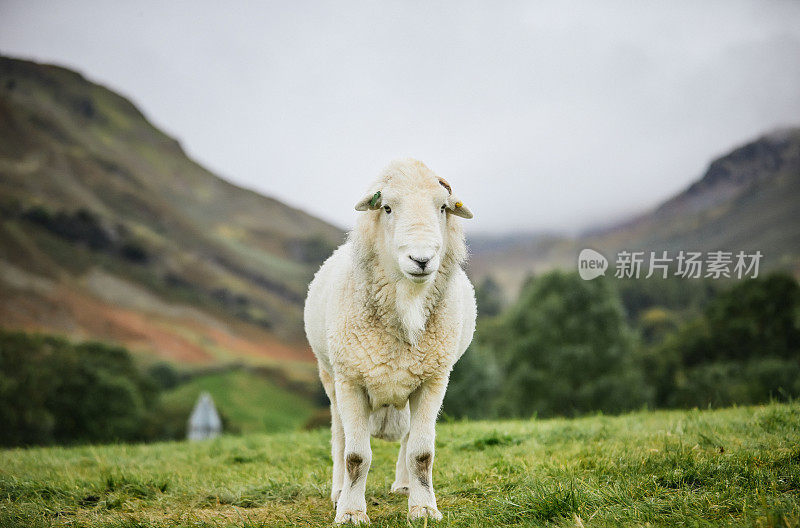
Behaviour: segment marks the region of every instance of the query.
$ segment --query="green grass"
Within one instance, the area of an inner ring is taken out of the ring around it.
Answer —
[[[198,377],[164,395],[163,401],[166,406],[184,408],[193,406],[202,391],[208,391],[214,400],[217,409],[229,419],[234,428],[243,433],[283,432],[296,430],[302,427],[315,411],[310,401],[291,392],[277,386],[270,381],[246,371],[230,371]]]
[[[617,417],[439,424],[434,479],[440,507],[446,518],[438,526],[797,526],[800,521],[800,403],[706,411],[643,412]],[[168,443],[151,445],[29,449],[0,451],[0,526],[244,526],[329,526],[334,513],[327,497],[330,467],[327,431],[227,437],[205,443]],[[389,494],[397,446],[373,439],[374,459],[367,486],[368,512],[375,527],[406,527],[406,498]]]

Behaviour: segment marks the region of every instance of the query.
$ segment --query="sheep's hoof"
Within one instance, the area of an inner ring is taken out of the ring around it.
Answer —
[[[341,494],[342,490],[340,489],[338,490],[332,491],[330,498],[334,506],[335,507]]]
[[[409,521],[413,521],[419,519],[426,518],[430,518],[434,520],[442,520],[443,517],[441,513],[436,507],[430,506],[412,506],[409,508],[408,519]]]
[[[398,483],[396,482],[392,484],[390,491],[392,493],[402,495],[409,495],[409,488],[407,483]]]
[[[370,520],[365,511],[357,510],[347,510],[336,514],[335,523],[340,524],[370,524]]]

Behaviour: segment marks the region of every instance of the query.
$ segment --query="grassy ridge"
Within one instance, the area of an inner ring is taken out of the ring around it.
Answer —
[[[311,416],[314,410],[312,403],[308,400],[277,386],[265,379],[245,371],[232,371],[201,376],[181,385],[174,390],[164,395],[163,402],[166,406],[184,408],[193,406],[202,391],[208,391],[213,398],[217,409],[226,416],[234,427],[243,433],[266,432],[282,432],[296,430],[302,427]]]
[[[609,526],[630,525],[675,526],[798,526],[800,517],[800,403],[708,411],[675,411],[643,412],[617,417],[440,424],[434,477],[445,526]],[[228,437],[201,444],[168,443],[151,445],[8,450],[0,453],[0,526],[327,526],[334,516],[327,496],[330,467],[327,431],[301,433]],[[375,526],[405,527],[406,498],[388,494],[397,446],[373,440],[374,460],[367,488],[368,512]]]
[[[220,179],[188,157],[177,141],[157,129],[130,101],[71,70],[0,56],[0,323],[4,328],[40,330],[111,341],[169,360],[189,360],[210,364],[222,353],[238,359],[309,359],[302,332],[302,301],[314,270],[343,239],[343,231],[302,211]],[[113,285],[148,293],[132,307]],[[99,272],[114,280],[99,288],[91,279]],[[162,309],[165,302],[179,310],[165,317]],[[140,318],[158,314],[159,322]],[[95,311],[87,317],[87,304]],[[6,280],[12,272],[18,280]]]

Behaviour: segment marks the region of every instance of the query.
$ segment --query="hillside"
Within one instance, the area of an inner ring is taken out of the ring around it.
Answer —
[[[343,231],[304,212],[221,179],[187,157],[179,143],[153,126],[130,101],[70,70],[0,56],[0,320],[3,327],[44,331],[116,342],[147,355],[187,363],[206,363],[241,358],[262,362],[310,359],[302,334],[302,303],[307,285],[318,264],[343,239]]]
[[[577,238],[537,235],[508,237],[503,241],[476,240],[472,246],[473,256],[471,264],[473,275],[480,277],[492,274],[510,290],[515,290],[528,274],[552,268],[574,269],[579,251],[588,247],[599,251],[612,261],[619,250],[667,251],[690,250],[762,251],[762,270],[784,269],[800,276],[800,222],[798,215],[800,200],[800,127],[773,132],[735,149],[711,163],[701,178],[679,194],[667,200],[653,210],[612,227],[587,233]]]
[[[165,394],[161,402],[168,408],[181,410],[186,417],[185,409],[192,409],[202,392],[208,392],[212,397],[218,411],[224,415],[233,430],[240,433],[293,431],[301,429],[314,414],[315,408],[311,398],[298,396],[298,391],[281,387],[268,378],[241,369],[202,375],[179,385]]]
[[[444,520],[434,526],[588,526],[797,526],[800,518],[800,405],[794,403],[718,410],[641,412],[618,417],[439,424],[434,481]],[[320,430],[302,433],[229,437],[202,443],[169,443],[149,445],[19,449],[0,451],[0,525],[5,527],[84,526],[126,527],[209,526],[330,526],[334,514],[329,499],[329,433]],[[374,526],[406,527],[407,498],[390,494],[397,445],[373,439],[373,460],[367,487],[368,511]]]

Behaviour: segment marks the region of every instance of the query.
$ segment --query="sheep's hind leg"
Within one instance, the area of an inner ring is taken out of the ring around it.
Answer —
[[[366,395],[361,389],[351,384],[336,381],[337,404],[344,433],[344,462],[345,468],[342,491],[337,502],[335,522],[341,524],[358,524],[370,522],[366,512],[365,488],[372,457],[368,421],[370,411]]]
[[[336,403],[331,403],[332,452],[333,466],[332,477],[331,500],[335,506],[341,494],[344,483],[345,459],[344,460],[345,437],[340,415]]]
[[[406,461],[409,472],[409,508],[408,517],[409,521],[427,517],[437,520],[442,520],[442,515],[437,507],[432,480],[432,473],[434,458],[435,436],[435,427],[437,415],[442,403],[447,385],[447,376],[443,379],[429,380],[418,389],[410,398],[411,413],[411,424],[406,451]]]
[[[408,495],[409,491],[409,473],[406,458],[408,437],[408,433],[406,433],[401,440],[400,448],[396,465],[396,475],[395,480],[391,487],[391,492],[397,494]]]
[[[333,464],[331,492],[330,497],[334,508],[341,493],[344,477],[344,433],[336,401],[335,387],[333,379],[329,373],[320,368],[319,372],[321,381],[324,389],[330,401],[331,421],[331,452]]]

